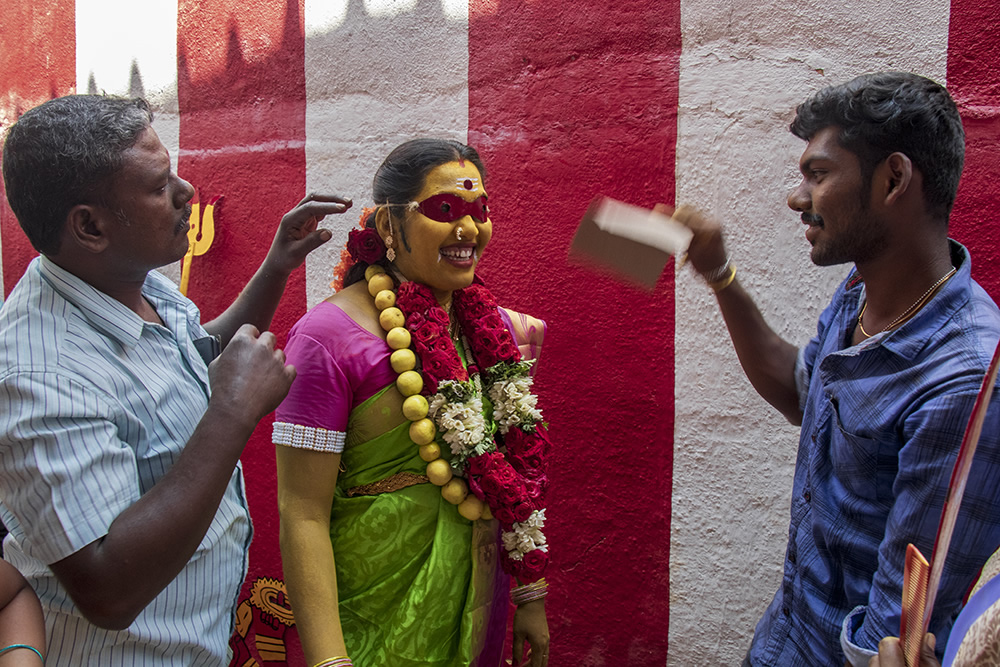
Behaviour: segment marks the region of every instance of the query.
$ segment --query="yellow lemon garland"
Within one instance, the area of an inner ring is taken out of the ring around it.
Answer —
[[[404,417],[410,421],[409,437],[419,448],[419,457],[427,463],[425,474],[431,483],[441,488],[442,497],[448,502],[457,506],[460,514],[468,520],[491,519],[492,516],[486,503],[470,493],[466,481],[460,477],[456,477],[449,462],[442,458],[442,447],[436,442],[437,428],[432,419],[428,418],[429,406],[428,401],[421,393],[423,389],[423,378],[416,368],[416,356],[411,348],[411,334],[405,327],[405,316],[396,305],[395,283],[380,265],[372,264],[365,271],[368,289],[379,312],[379,324],[386,332],[386,342],[393,351],[390,357],[390,365],[397,374],[396,387],[404,398],[402,409]]]

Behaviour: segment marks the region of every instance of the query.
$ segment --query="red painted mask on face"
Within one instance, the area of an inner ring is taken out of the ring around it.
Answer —
[[[455,194],[447,193],[442,193],[427,198],[418,204],[417,209],[426,217],[432,220],[443,223],[450,223],[468,215],[478,222],[486,223],[489,215],[486,196],[481,196],[470,202]]]

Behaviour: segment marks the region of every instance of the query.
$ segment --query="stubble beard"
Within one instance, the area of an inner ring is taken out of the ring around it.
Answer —
[[[881,223],[871,214],[869,202],[865,197],[870,191],[870,187],[860,188],[856,209],[844,217],[852,222],[840,231],[839,235],[831,239],[825,244],[821,242],[813,246],[811,253],[811,261],[818,266],[832,266],[849,263],[858,264],[867,262],[881,254],[889,244]]]

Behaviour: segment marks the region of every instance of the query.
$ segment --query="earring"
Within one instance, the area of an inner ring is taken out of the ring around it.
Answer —
[[[458,241],[462,241],[462,228],[458,227],[456,231],[456,237]]]
[[[385,237],[386,254],[386,258],[391,262],[395,260],[396,254],[392,246],[393,243],[392,234],[391,215],[390,213],[389,222],[389,234]]]

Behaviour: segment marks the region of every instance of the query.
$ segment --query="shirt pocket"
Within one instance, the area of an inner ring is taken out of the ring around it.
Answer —
[[[833,475],[847,491],[857,498],[884,505],[893,499],[893,483],[898,467],[897,452],[899,442],[894,433],[876,430],[873,434],[862,435],[849,429],[847,423],[855,424],[857,420],[843,419],[847,407],[840,404],[836,398],[831,398],[833,424],[831,430],[830,455]],[[858,510],[865,511],[859,506]]]

